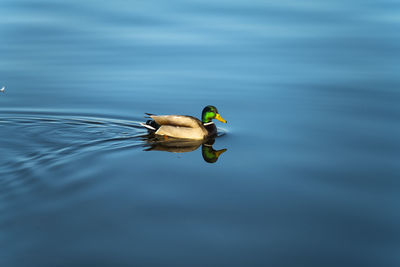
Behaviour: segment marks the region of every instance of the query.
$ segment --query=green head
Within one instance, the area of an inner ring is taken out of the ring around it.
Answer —
[[[220,116],[216,107],[209,105],[204,108],[202,112],[202,123],[208,123],[212,121],[212,119],[216,119],[224,123],[228,122]]]

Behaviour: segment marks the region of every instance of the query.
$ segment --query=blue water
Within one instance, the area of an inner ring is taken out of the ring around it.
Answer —
[[[139,1],[91,1],[1,0],[0,5],[0,87],[7,87],[0,97],[0,266],[264,266],[400,266],[400,212],[400,125],[400,3],[394,0],[260,1],[201,1],[161,0]],[[203,107],[214,104],[229,124],[216,123],[220,133],[212,144],[190,144],[166,146],[152,141],[139,123],[145,121],[144,113],[200,115]],[[225,150],[213,164],[204,160],[204,149]]]

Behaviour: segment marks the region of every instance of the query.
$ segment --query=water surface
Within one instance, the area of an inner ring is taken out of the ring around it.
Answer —
[[[0,86],[6,86],[6,91],[0,94],[0,266],[340,266],[399,266],[400,218],[397,208],[399,204],[400,114],[400,84],[398,60],[400,56],[400,4],[392,0],[314,1],[291,2],[287,1],[87,1],[3,0],[0,4],[1,15],[0,26]],[[213,164],[204,160],[204,144],[184,145],[187,152],[157,148],[139,123],[144,121],[143,113],[200,115],[203,106],[214,104],[229,124],[218,124],[220,134],[210,146],[216,151],[227,149]]]

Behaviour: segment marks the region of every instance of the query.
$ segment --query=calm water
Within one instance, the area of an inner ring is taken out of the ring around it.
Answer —
[[[400,266],[400,124],[400,5],[397,0],[259,1],[181,1],[91,1],[1,0],[0,5],[0,86],[7,86],[0,96],[0,266],[274,266]],[[208,104],[216,105],[228,124],[217,123],[220,133],[212,145],[191,144],[164,146],[147,139],[145,130],[140,127],[144,113],[200,115],[202,108]],[[204,152],[226,150],[214,164],[204,161]]]

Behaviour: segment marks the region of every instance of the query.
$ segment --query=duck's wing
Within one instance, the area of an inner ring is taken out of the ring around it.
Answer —
[[[175,115],[150,115],[149,117],[153,119],[157,124],[162,125],[176,126],[183,127],[195,128],[202,127],[202,125],[201,121],[196,118],[191,116]]]
[[[188,139],[201,140],[205,138],[206,135],[207,137],[208,132],[202,127],[194,127],[196,128],[180,126],[165,125],[161,125],[159,129],[155,132],[155,134],[165,136],[174,137],[172,138]]]

